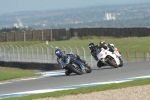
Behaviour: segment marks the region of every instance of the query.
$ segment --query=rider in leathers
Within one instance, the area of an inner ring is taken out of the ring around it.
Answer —
[[[68,55],[65,53],[63,53],[60,49],[56,49],[58,50],[55,50],[55,53],[58,58],[57,60],[60,64],[63,69],[65,69],[65,67],[69,64],[72,59],[74,59],[74,57],[70,55]],[[83,64],[81,64],[82,66],[82,71],[86,70],[85,69],[85,66],[84,68]],[[66,71],[67,71],[67,70],[66,69]]]

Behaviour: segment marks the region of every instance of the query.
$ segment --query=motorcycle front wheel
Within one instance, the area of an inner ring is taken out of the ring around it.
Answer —
[[[119,67],[116,63],[114,59],[108,59],[107,62],[109,64],[115,68],[118,68]]]
[[[91,73],[92,71],[91,67],[87,66],[85,70],[86,70],[86,73]]]
[[[73,72],[79,75],[83,74],[82,70],[79,65],[76,64],[76,66],[72,65],[69,66],[69,67],[72,71]]]
[[[120,58],[119,57],[120,63],[119,67],[122,67],[123,65],[123,60]]]

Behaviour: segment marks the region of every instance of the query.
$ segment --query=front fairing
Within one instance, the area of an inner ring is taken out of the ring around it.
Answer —
[[[105,58],[107,54],[108,53],[104,50],[106,49],[100,48],[98,49],[97,50],[97,56],[99,60],[101,60]]]

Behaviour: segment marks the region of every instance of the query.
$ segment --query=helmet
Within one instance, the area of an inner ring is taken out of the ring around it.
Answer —
[[[100,40],[100,43],[98,44],[103,45],[105,44],[105,41],[104,40]]]
[[[115,47],[114,44],[110,44],[110,46],[114,48]]]
[[[56,49],[58,50],[55,50],[55,55],[60,58],[62,55],[62,53],[60,49]]]
[[[90,50],[94,50],[95,48],[95,47],[94,43],[90,43],[89,46]]]

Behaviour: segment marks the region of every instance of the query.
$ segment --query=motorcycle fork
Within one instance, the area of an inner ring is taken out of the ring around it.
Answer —
[[[104,62],[105,60],[105,62],[110,58],[111,58],[108,54],[107,58],[105,58]]]

